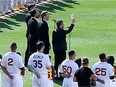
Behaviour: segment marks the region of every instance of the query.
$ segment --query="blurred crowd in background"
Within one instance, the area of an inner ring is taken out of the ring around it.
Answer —
[[[0,0],[0,12],[3,16],[4,15],[14,12],[14,11],[27,8],[30,4],[36,4],[43,3],[43,1],[44,1],[52,2],[54,0]]]

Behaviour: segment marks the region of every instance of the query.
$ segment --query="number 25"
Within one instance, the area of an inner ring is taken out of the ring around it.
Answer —
[[[96,75],[99,75],[106,76],[106,68],[98,68],[94,69],[96,70]]]

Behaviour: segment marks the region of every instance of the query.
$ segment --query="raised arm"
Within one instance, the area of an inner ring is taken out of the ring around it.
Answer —
[[[70,33],[73,29],[75,25],[75,19],[72,19],[72,22],[68,30],[65,30],[64,34],[66,34]]]

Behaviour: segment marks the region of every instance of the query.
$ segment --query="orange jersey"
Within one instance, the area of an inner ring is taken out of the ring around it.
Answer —
[[[48,78],[49,80],[53,80],[52,69],[48,69],[50,70],[47,70],[48,74]]]

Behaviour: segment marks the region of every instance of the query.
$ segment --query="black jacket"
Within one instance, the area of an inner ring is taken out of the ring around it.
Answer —
[[[66,34],[70,33],[72,30],[74,26],[74,24],[71,24],[68,30],[60,29],[60,28],[53,31],[52,36],[52,40],[53,50],[56,51],[60,51],[67,50],[66,36]]]
[[[44,42],[45,46],[46,47],[44,48],[49,50],[50,43],[49,40],[49,28],[47,22],[44,20],[43,20],[39,22],[37,26],[38,27],[38,31],[39,35],[38,33],[39,40]]]
[[[25,19],[25,20],[27,27],[26,36],[28,39],[29,32],[28,27],[28,23],[31,18],[31,14],[29,13],[27,13]]]
[[[37,20],[32,17],[29,21],[28,23],[29,35],[28,37],[29,39],[30,44],[36,44],[38,40],[38,35],[37,24],[38,24]]]

